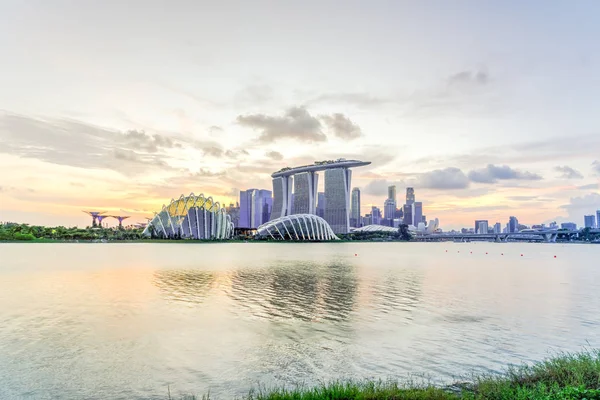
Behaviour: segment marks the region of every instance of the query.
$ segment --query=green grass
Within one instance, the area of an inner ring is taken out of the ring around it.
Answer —
[[[403,384],[392,381],[334,382],[309,388],[304,387],[254,390],[240,400],[600,400],[600,350],[587,350],[579,353],[563,353],[534,364],[507,368],[503,374],[473,376],[468,383],[461,383],[446,387],[436,387],[428,384],[409,382]],[[209,400],[212,396],[206,395],[201,397],[191,396],[178,397],[182,400]]]

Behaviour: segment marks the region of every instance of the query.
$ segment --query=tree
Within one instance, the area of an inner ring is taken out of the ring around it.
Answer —
[[[412,238],[412,236],[409,231],[408,227],[409,226],[405,224],[401,224],[399,227],[398,231],[399,239],[405,241],[410,241]]]

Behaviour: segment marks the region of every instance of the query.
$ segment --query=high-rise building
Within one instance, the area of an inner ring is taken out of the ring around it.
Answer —
[[[316,214],[317,189],[318,187],[318,174],[314,172],[311,171],[307,172],[302,172],[294,175],[294,193],[291,214]]]
[[[415,199],[414,188],[410,187],[409,186],[406,190],[406,204],[408,205],[412,205],[415,201]]]
[[[487,234],[488,232],[489,225],[488,224],[488,220],[475,220],[475,224],[474,229],[475,234],[477,234],[481,233],[479,228],[483,222],[485,226],[485,232],[482,233],[484,233]]]
[[[387,221],[393,221],[396,211],[396,202],[393,198],[389,198],[385,200],[384,205],[384,219]]]
[[[597,210],[596,213],[596,228],[600,229],[600,210]]]
[[[380,225],[381,223],[382,218],[381,211],[378,207],[374,206],[372,206],[372,210],[371,214],[372,220],[372,224],[376,225]]]
[[[417,227],[419,223],[424,222],[422,221],[423,211],[422,202],[414,202],[413,205],[413,221],[414,221],[413,225]]]
[[[508,226],[508,233],[514,233],[519,231],[518,226],[519,228],[519,223],[517,218],[513,216],[510,216]]]
[[[255,228],[269,221],[271,216],[273,203],[272,196],[272,192],[268,190],[249,189],[245,191],[240,191],[240,206],[239,227],[250,228]]]
[[[488,226],[488,221],[480,221],[478,225],[475,233],[478,234],[487,234],[488,232],[489,224]]]
[[[577,230],[577,226],[576,224],[571,222],[566,222],[568,223],[561,223],[561,229],[565,229],[573,231]]]
[[[591,229],[595,228],[596,225],[595,220],[595,216],[593,215],[585,215],[584,218],[584,228],[591,228]]]
[[[414,204],[406,204],[404,205],[403,218],[403,223],[406,225],[414,225]]]
[[[499,222],[495,223],[494,228],[494,233],[498,234],[501,233],[502,233],[502,229],[501,224],[502,223]]]
[[[317,199],[317,204],[316,213],[318,217],[324,218],[325,214],[325,205],[326,201],[325,200],[325,193],[323,192],[318,192]]]
[[[397,202],[396,190],[396,186],[394,185],[390,185],[392,186],[388,186],[388,199],[394,200],[394,202]]]
[[[401,208],[397,208],[394,215],[394,219],[400,219],[402,220],[404,215],[402,207]]]
[[[362,226],[361,215],[361,194],[360,189],[356,187],[352,189],[351,198],[351,210],[350,225],[356,228]]]
[[[226,211],[229,216],[230,214],[231,220],[232,224],[233,223],[234,227],[240,227],[240,209],[239,202],[235,203],[237,204],[231,203],[227,208],[226,206]]]
[[[351,185],[351,179],[352,171],[347,168],[334,168],[325,170],[325,197],[326,201],[325,210],[325,220],[328,222],[334,233],[344,234],[349,232],[350,203]]]
[[[289,215],[292,207],[293,176],[280,176],[273,178],[273,189],[274,197],[273,208],[271,214],[271,220]]]

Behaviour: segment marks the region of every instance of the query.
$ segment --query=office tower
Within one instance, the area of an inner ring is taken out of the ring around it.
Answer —
[[[591,228],[591,229],[595,228],[595,216],[593,215],[585,215],[584,218],[584,228]]]
[[[413,217],[414,213],[414,204],[406,204],[404,205],[403,218],[403,223],[406,225],[414,225],[414,221]]]
[[[267,190],[250,189],[245,191],[240,191],[240,205],[239,226],[245,228],[255,228],[269,221],[272,211],[273,201],[271,196],[272,192]]]
[[[269,221],[272,210],[273,202],[272,196],[272,192],[268,190],[256,190],[253,194],[252,224],[251,228],[256,228],[261,225]]]
[[[397,208],[394,214],[394,219],[400,219],[402,220],[404,215],[403,210],[402,208]]]
[[[322,218],[324,218],[325,214],[325,205],[326,201],[325,200],[325,193],[323,192],[318,192],[317,198],[317,202],[316,215]]]
[[[380,225],[381,223],[382,218],[381,211],[378,207],[374,206],[372,206],[372,210],[371,214],[372,220],[372,224],[376,225]]]
[[[566,222],[568,223],[561,223],[561,229],[565,229],[573,231],[577,230],[577,226],[576,224],[571,222]]]
[[[291,214],[316,214],[316,206],[318,183],[318,174],[314,172],[302,172],[294,175],[294,194]]]
[[[273,192],[274,196],[273,207],[271,214],[271,220],[286,216],[291,212],[292,200],[293,176],[289,175],[281,176],[273,178]]]
[[[518,232],[518,229],[519,223],[517,218],[513,216],[512,215],[509,219],[508,228],[508,233],[513,233]]]
[[[240,209],[239,202],[234,205],[234,203],[230,203],[230,204],[226,209],[227,214],[231,216],[231,223],[232,221],[234,227],[240,227]]]
[[[351,182],[352,171],[347,168],[334,168],[325,170],[325,197],[326,201],[325,210],[325,219],[329,224],[335,234],[344,234],[349,232],[349,222]]]
[[[427,220],[426,215],[423,215],[422,218],[422,222],[424,222],[427,226]]]
[[[350,225],[353,227],[360,227],[361,223],[361,194],[360,189],[356,187],[352,189],[351,200],[351,212]]]
[[[494,233],[498,233],[496,234],[502,233],[502,228],[500,222],[496,222],[498,223],[495,223],[494,228]]]
[[[413,205],[414,205],[413,212],[413,221],[415,222],[412,224],[418,227],[418,225],[422,221],[423,212],[422,207],[422,202],[414,202]]]
[[[388,199],[392,200],[395,202],[397,202],[396,191],[396,186],[394,185],[392,185],[388,187]]]
[[[478,234],[487,234],[488,232],[488,221],[480,221],[478,225],[475,233]]]
[[[600,210],[597,210],[596,213],[596,228],[600,229]]]
[[[408,205],[412,205],[415,201],[415,199],[414,188],[410,187],[409,186],[406,190],[406,204]]]
[[[485,232],[487,235],[489,226],[488,224],[488,220],[477,220],[475,221],[474,232],[476,234],[481,233],[480,230],[481,223],[484,223],[485,225]]]
[[[387,221],[393,221],[396,211],[396,202],[393,198],[389,198],[385,200],[384,205],[384,219]]]

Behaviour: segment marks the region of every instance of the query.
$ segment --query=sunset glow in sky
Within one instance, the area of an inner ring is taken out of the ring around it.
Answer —
[[[373,162],[370,166],[354,170],[353,185],[363,190],[363,214],[374,204],[382,208],[389,184],[396,184],[401,199],[406,186],[413,186],[428,218],[439,217],[443,229],[471,226],[476,218],[504,224],[512,214],[525,224],[572,221],[582,226],[584,216],[600,208],[600,3],[596,1],[459,1],[226,1],[218,2],[183,0],[163,1],[0,0],[0,220],[51,225],[88,225],[91,219],[80,210],[98,210],[133,216],[132,222],[142,222],[179,194],[204,193],[224,202],[236,201],[240,189],[257,188],[271,189],[271,173],[281,168],[343,157]]]

